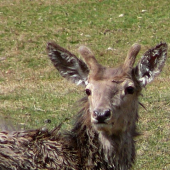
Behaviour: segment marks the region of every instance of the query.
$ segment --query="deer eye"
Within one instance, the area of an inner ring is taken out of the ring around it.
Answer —
[[[91,90],[90,89],[86,89],[85,91],[88,96],[92,95],[91,94]]]
[[[129,87],[126,87],[125,92],[125,94],[133,94],[135,90],[135,88],[131,86],[127,86]]]

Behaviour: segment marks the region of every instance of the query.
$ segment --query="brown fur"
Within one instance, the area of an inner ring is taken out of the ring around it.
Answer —
[[[86,61],[86,64],[70,52],[54,43],[49,43],[47,47],[49,57],[62,76],[78,85],[84,85],[88,96],[82,99],[79,103],[82,107],[75,120],[75,122],[71,131],[62,133],[60,131],[60,126],[56,127],[53,131],[43,130],[35,130],[12,132],[10,133],[6,131],[0,133],[0,169],[23,170],[36,170],[41,169],[56,170],[126,170],[130,169],[135,161],[135,144],[134,139],[138,134],[136,128],[136,123],[138,119],[139,96],[143,87],[154,79],[154,77],[160,73],[164,65],[167,54],[167,43],[161,43],[154,48],[146,52],[137,66],[133,68],[136,56],[140,49],[140,46],[136,44],[132,46],[123,65],[116,68],[107,68],[98,64],[96,59],[89,49],[84,46],[80,48],[80,52]]]
[[[128,137],[126,133],[123,135],[113,135],[108,138],[96,132],[94,128],[91,125],[89,118],[88,105],[87,98],[82,100],[83,106],[84,106],[78,115],[73,128],[70,132],[66,132],[62,134],[59,132],[60,126],[50,132],[46,130],[34,130],[14,132],[10,133],[6,132],[1,132],[0,135],[0,168],[7,169],[15,169],[19,170],[24,169],[26,170],[31,169],[62,169],[64,170],[69,169],[73,170],[74,169],[79,170],[83,169],[86,170],[90,169],[103,170],[108,169],[106,170],[129,169],[134,161],[135,154],[133,137],[137,135],[134,131],[132,135],[131,140],[127,140]]]

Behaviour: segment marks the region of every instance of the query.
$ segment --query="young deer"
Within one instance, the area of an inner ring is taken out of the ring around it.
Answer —
[[[84,60],[83,61],[65,49],[50,41],[47,46],[48,55],[54,65],[63,77],[78,85],[84,85],[87,96],[81,100],[82,107],[76,119],[74,126],[70,132],[60,133],[58,128],[50,132],[41,130],[34,130],[10,133],[4,132],[0,132],[0,167],[10,169],[60,169],[67,170],[71,169],[82,170],[127,170],[131,168],[135,160],[135,146],[134,137],[138,135],[136,128],[136,123],[138,119],[138,107],[140,104],[138,98],[141,93],[142,88],[152,81],[161,71],[165,63],[167,55],[167,43],[161,43],[152,49],[148,50],[142,57],[137,66],[133,67],[137,55],[141,48],[139,44],[134,44],[130,49],[124,62],[121,66],[114,68],[105,67],[99,64],[91,51],[85,46],[80,46],[79,51]]]

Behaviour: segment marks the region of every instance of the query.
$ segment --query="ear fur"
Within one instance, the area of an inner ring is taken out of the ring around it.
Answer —
[[[49,42],[47,45],[47,52],[49,57],[53,64],[62,76],[67,79],[78,85],[85,85],[86,83],[89,72],[89,70],[86,64],[81,60],[76,57],[76,56],[60,46],[53,42]]]
[[[168,46],[166,43],[161,43],[159,44],[153,48],[145,52],[140,61],[135,69],[135,71],[136,77],[139,82],[141,87],[143,87],[147,85],[149,83],[161,72],[163,67],[164,67],[167,56],[167,52]]]

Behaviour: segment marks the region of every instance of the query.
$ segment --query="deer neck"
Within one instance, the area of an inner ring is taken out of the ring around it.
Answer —
[[[95,165],[101,167],[105,169],[128,169],[129,166],[130,168],[135,158],[135,151],[133,137],[134,137],[132,133],[126,132],[121,133],[123,134],[108,136],[107,134],[103,134],[95,130],[88,119],[89,115],[89,114],[88,110],[82,110],[82,111],[79,115],[74,128],[73,129],[74,134],[76,134],[77,143],[78,149],[81,154],[81,160],[82,164],[88,164],[89,168],[94,168]]]

